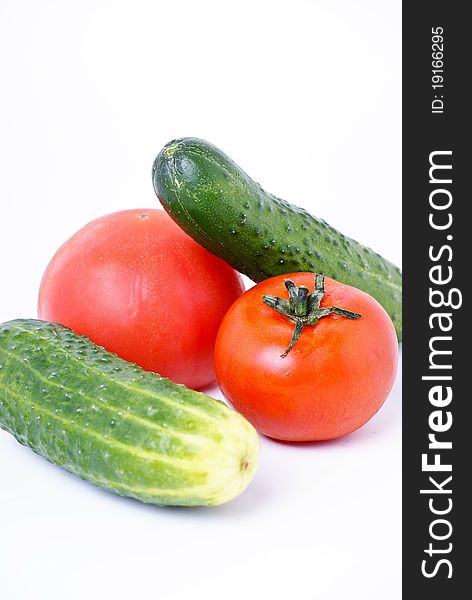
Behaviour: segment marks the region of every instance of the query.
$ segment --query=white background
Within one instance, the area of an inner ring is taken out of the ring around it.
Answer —
[[[401,203],[400,102],[401,0],[295,0],[181,1],[135,0],[0,0],[0,320],[36,316],[36,295],[43,269],[58,246],[82,225],[101,214],[131,207],[157,207],[150,176],[153,158],[166,142],[177,136],[200,136],[220,146],[268,190],[304,207],[401,265]],[[251,487],[237,500],[215,509],[158,509],[107,494],[56,468],[0,431],[0,596],[6,600],[53,600],[153,598],[160,600],[266,599],[400,599],[401,414],[400,379],[380,413],[363,430],[331,443],[291,446],[262,439],[261,467]]]

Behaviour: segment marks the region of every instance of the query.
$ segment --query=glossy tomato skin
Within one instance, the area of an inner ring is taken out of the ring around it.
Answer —
[[[38,306],[39,318],[61,323],[125,359],[192,388],[200,388],[214,381],[213,351],[217,331],[224,314],[244,290],[241,277],[222,260],[210,254],[180,229],[163,210],[141,209],[117,212],[94,220],[75,234],[58,250],[45,271],[40,288]]]
[[[367,294],[356,288],[325,278],[326,293],[321,303],[322,307],[334,306],[362,314],[361,319],[352,320],[338,315],[323,317],[315,327],[305,327],[297,343],[286,357],[280,358],[291,339],[294,325],[289,319],[263,303],[262,296],[268,294],[289,298],[283,282],[288,278],[312,291],[314,287],[314,275],[310,273],[295,273],[265,280],[244,293],[231,307],[220,326],[215,347],[215,360],[217,381],[225,397],[239,411],[262,433],[270,437],[287,441],[312,441],[333,439],[350,433],[365,424],[379,409],[388,395],[395,379],[398,351],[396,334],[390,318],[378,302]]]

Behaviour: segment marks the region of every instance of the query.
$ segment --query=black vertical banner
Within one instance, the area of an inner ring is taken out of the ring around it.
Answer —
[[[471,594],[468,583],[472,570],[469,538],[472,500],[467,487],[470,478],[472,453],[471,391],[466,384],[466,370],[472,373],[472,326],[467,314],[470,309],[468,282],[471,276],[472,223],[468,217],[472,203],[472,192],[466,181],[472,173],[472,154],[468,143],[472,136],[469,89],[472,33],[466,14],[467,3],[430,0],[420,0],[403,4],[403,158],[404,334],[403,339],[404,401],[403,488],[403,598],[461,599]]]

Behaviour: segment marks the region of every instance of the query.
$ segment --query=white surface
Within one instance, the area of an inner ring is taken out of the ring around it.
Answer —
[[[168,139],[185,135],[200,136],[220,146],[268,190],[302,206],[396,262],[401,263],[400,42],[400,1],[242,0],[238,2],[130,0],[114,1],[0,0],[0,322],[17,317],[35,317],[36,294],[42,272],[56,248],[77,229],[98,215],[125,208],[156,206],[150,175],[153,158]],[[0,431],[0,595],[7,600],[156,598],[160,600],[267,598],[388,600],[400,598],[401,416],[400,381],[380,413],[361,430],[339,441],[314,445],[289,446],[262,439],[261,467],[251,487],[236,501],[215,509],[178,510],[148,507],[101,492],[54,467]]]

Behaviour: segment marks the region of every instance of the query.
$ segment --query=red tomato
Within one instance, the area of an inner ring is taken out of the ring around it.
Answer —
[[[192,388],[205,386],[214,380],[213,350],[218,327],[225,313],[244,290],[240,276],[222,260],[211,255],[180,229],[163,210],[138,209],[119,212],[96,219],[81,229],[58,250],[48,266],[42,280],[39,296],[38,311],[40,319],[61,323],[127,360]]]
[[[290,441],[311,441],[332,439],[348,434],[365,424],[379,409],[385,400],[394,382],[397,363],[397,340],[393,324],[385,311],[375,299],[360,290],[327,278],[321,308],[334,306],[360,314],[361,318],[353,319],[335,314],[321,317],[316,325],[303,327],[300,337],[286,356],[281,357],[291,340],[296,323],[263,302],[263,295],[270,294],[288,301],[288,293],[283,283],[288,277],[298,286],[306,286],[311,292],[314,288],[314,275],[310,273],[296,273],[276,277],[263,281],[243,294],[233,305],[224,318],[218,333],[215,349],[215,360],[217,380],[224,395],[261,433],[274,438]]]

